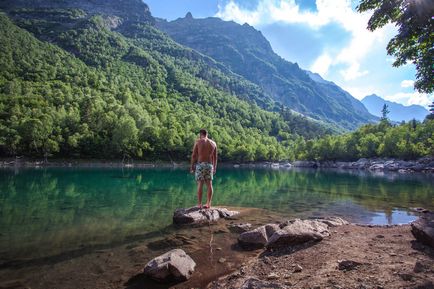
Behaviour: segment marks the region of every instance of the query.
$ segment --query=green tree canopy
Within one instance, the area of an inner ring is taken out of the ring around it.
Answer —
[[[368,23],[368,29],[373,31],[389,23],[394,23],[398,29],[398,34],[393,37],[388,44],[387,49],[387,53],[396,58],[393,66],[397,67],[410,62],[414,63],[416,67],[416,77],[415,88],[420,92],[432,93],[434,90],[434,72],[433,68],[434,50],[433,46],[434,40],[434,21],[432,17],[434,14],[434,5],[432,0],[420,0],[416,1],[402,0],[361,0],[357,10],[363,12],[373,10],[373,14]]]

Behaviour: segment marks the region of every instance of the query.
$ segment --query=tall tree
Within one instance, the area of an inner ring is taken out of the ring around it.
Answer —
[[[408,0],[361,0],[357,8],[358,12],[363,12],[373,10],[373,13],[368,23],[368,29],[372,31],[382,27],[388,23],[394,23],[398,29],[398,34],[391,39],[387,46],[387,53],[395,57],[396,59],[392,66],[398,67],[409,62],[415,63],[416,68],[416,75],[415,88],[420,92],[432,93],[434,90],[434,71],[432,65],[434,57],[434,51],[433,47],[434,39],[434,21],[432,17],[434,14],[434,5],[433,0],[420,0],[416,1]]]
[[[432,104],[428,105],[431,108],[429,109],[430,113],[426,116],[426,119],[434,120],[434,102],[433,100]]]
[[[388,115],[390,112],[388,108],[388,105],[386,104],[384,104],[382,110],[381,109],[382,118],[381,116],[381,121],[387,121],[388,119]]]

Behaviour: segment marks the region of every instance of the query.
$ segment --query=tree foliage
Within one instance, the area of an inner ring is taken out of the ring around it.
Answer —
[[[432,93],[434,90],[434,71],[433,67],[434,51],[434,21],[432,17],[434,14],[434,5],[432,0],[420,0],[416,1],[406,0],[361,0],[357,8],[359,12],[374,11],[368,23],[368,29],[372,31],[382,27],[388,23],[392,23],[396,25],[398,29],[398,34],[393,37],[388,44],[386,52],[396,58],[393,64],[396,68],[409,62],[415,63],[416,68],[416,77],[415,88],[420,92]]]

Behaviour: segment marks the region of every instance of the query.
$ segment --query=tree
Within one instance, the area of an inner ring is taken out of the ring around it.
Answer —
[[[392,66],[398,67],[409,62],[415,63],[416,68],[416,80],[414,86],[419,92],[432,93],[434,90],[434,71],[432,68],[432,62],[434,58],[434,49],[431,47],[434,42],[434,22],[431,18],[434,13],[434,6],[432,0],[413,1],[405,0],[362,0],[357,8],[358,12],[374,11],[368,23],[368,29],[373,31],[389,23],[394,23],[398,30],[398,34],[391,39],[387,46],[387,53],[395,57],[396,59]]]
[[[434,120],[434,102],[433,100],[432,104],[428,105],[431,108],[429,109],[430,113],[426,116],[426,119],[433,120]]]
[[[382,109],[381,112],[382,114],[381,121],[388,121],[388,115],[390,112],[388,109],[388,105],[386,104],[384,104]]]

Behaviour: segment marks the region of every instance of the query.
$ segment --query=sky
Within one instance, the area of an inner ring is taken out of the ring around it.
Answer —
[[[407,105],[418,104],[426,107],[434,100],[434,96],[420,93],[414,90],[413,85],[415,78],[415,68],[413,64],[407,64],[398,68],[392,66],[394,59],[385,52],[388,41],[397,33],[396,27],[391,24],[373,32],[366,30],[367,23],[370,17],[370,13],[361,14],[354,10],[359,0],[144,0],[149,6],[153,16],[170,20],[185,16],[186,12],[191,12],[194,18],[219,17],[225,20],[231,20],[241,24],[247,23],[259,30],[269,41],[274,51],[282,57],[291,62],[297,62],[300,67],[320,74],[323,78],[334,82],[358,99],[362,99],[365,95],[376,94],[388,100]]]

